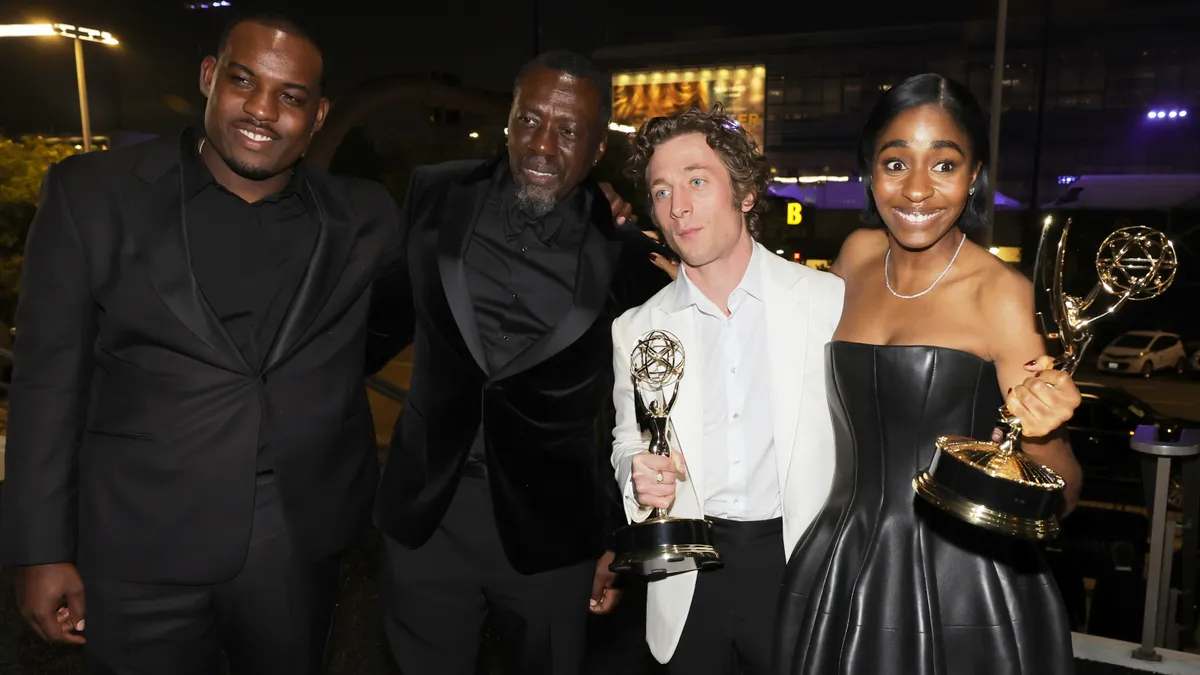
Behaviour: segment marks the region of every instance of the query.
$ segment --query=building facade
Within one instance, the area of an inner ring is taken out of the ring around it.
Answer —
[[[997,190],[1023,208],[1052,201],[1075,176],[1089,174],[1200,173],[1200,55],[1200,43],[1194,39],[1194,27],[1200,24],[1200,5],[1143,11],[1009,20],[1001,102],[1002,109]],[[995,44],[994,22],[964,22],[905,27],[735,38],[602,48],[593,56],[614,75],[614,91],[621,99],[621,81],[682,80],[682,73],[762,71],[761,102],[744,100],[740,113],[763,115],[760,135],[774,174],[783,179],[827,176],[857,181],[856,148],[861,124],[880,93],[912,74],[934,71],[967,84],[987,110],[990,104]],[[1019,212],[1000,210],[997,217],[996,243],[1017,245],[1020,226],[1004,227]],[[687,101],[689,90],[677,86],[671,93],[677,101]]]

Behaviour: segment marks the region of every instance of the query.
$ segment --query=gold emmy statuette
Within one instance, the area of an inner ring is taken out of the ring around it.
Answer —
[[[1000,408],[1001,422],[1009,427],[1001,444],[947,435],[937,439],[935,455],[929,467],[914,478],[913,487],[921,498],[958,518],[997,533],[1033,540],[1050,540],[1059,534],[1058,516],[1063,507],[1064,480],[1052,470],[1031,460],[1018,447],[1022,424],[1004,407]],[[1073,374],[1093,335],[1093,322],[1113,314],[1127,302],[1150,299],[1161,295],[1173,282],[1178,263],[1173,244],[1163,233],[1145,226],[1124,227],[1110,234],[1100,246],[1094,263],[1100,280],[1084,298],[1066,294],[1062,285],[1070,217],[1060,223],[1053,215],[1045,218],[1034,269],[1035,309],[1039,327],[1056,359],[1056,367]],[[1089,316],[1085,314],[1102,298],[1109,299]]]
[[[615,572],[632,574],[654,580],[673,574],[721,566],[721,559],[711,542],[710,521],[700,519],[679,519],[669,517],[664,509],[655,508],[647,520],[620,528],[614,534],[616,556],[610,569]],[[630,373],[636,393],[646,413],[646,422],[651,434],[648,452],[670,457],[671,436],[670,412],[678,395],[680,382],[684,373],[685,353],[679,339],[667,331],[655,330],[644,333],[631,353]]]

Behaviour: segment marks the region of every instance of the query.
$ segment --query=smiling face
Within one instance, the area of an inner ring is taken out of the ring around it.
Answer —
[[[902,247],[912,250],[922,250],[935,244],[954,228],[967,203],[969,193],[981,166],[972,156],[967,135],[944,109],[935,105],[922,105],[899,113],[879,135],[872,172],[872,194],[882,219],[891,234]]]
[[[297,162],[306,150],[312,137],[321,127],[328,109],[328,100],[321,97],[319,88],[323,65],[320,52],[309,40],[248,20],[230,31],[226,48],[218,57],[207,57],[201,64],[201,89],[207,98],[205,113],[205,130],[208,142],[234,174],[248,180],[263,181],[285,172]]]
[[[689,267],[696,268],[730,257],[739,243],[750,238],[744,215],[754,205],[754,194],[748,195],[739,202],[735,197],[729,173],[718,154],[700,133],[690,133],[672,138],[655,147],[647,167],[647,177],[654,219],[672,248]]]
[[[592,167],[605,153],[604,131],[599,124],[600,94],[588,80],[546,68],[534,67],[522,78],[516,90],[509,118],[507,143],[511,173],[518,187],[518,205],[530,215],[540,216],[550,212],[554,206],[584,180]]]

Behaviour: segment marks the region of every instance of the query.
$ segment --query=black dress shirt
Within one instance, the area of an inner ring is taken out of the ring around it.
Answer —
[[[586,234],[591,197],[579,187],[543,218],[533,218],[516,205],[516,185],[506,161],[498,166],[483,209],[473,229],[465,256],[468,284],[488,371],[494,374],[536,341],[567,315],[573,304],[580,249]],[[483,446],[477,439],[468,464],[482,464]],[[467,472],[477,475],[482,473],[482,466],[471,466]]]
[[[196,150],[198,142],[194,136],[185,142],[184,187],[186,231],[192,269],[202,294],[253,370],[260,369],[309,263],[320,226],[319,217],[305,186],[303,164],[297,164],[290,182],[281,192],[251,204],[219,185]],[[261,438],[257,469],[261,473],[274,468],[268,442]]]
[[[565,316],[572,306],[580,248],[586,229],[583,190],[577,190],[546,216],[536,219],[524,213],[516,206],[516,187],[506,163],[501,165],[483,209],[472,232],[465,258],[469,288],[489,372],[495,373],[534,342]]]

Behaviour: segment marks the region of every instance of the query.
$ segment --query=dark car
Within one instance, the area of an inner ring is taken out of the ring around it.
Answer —
[[[1187,364],[1186,373],[1193,379],[1200,379],[1200,341],[1185,343],[1184,347],[1187,357]]]
[[[1138,425],[1152,425],[1158,427],[1158,439],[1166,441],[1178,440],[1181,429],[1194,423],[1162,413],[1141,399],[1119,388],[1088,382],[1076,382],[1084,400],[1067,426],[1074,454],[1083,468],[1084,476],[1081,500],[1127,506],[1144,507],[1148,504],[1147,489],[1153,487],[1144,485],[1143,470],[1151,460],[1130,448],[1130,438]]]

